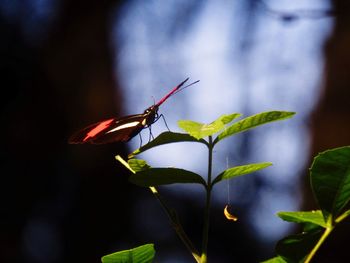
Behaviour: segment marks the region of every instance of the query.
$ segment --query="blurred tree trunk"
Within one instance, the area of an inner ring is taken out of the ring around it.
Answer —
[[[312,144],[311,151],[312,157],[318,153],[332,148],[350,145],[350,106],[349,106],[350,92],[350,2],[341,0],[333,0],[335,15],[335,25],[334,30],[325,48],[325,72],[324,87],[321,100],[316,111],[314,113],[312,123]],[[317,256],[314,262],[345,262],[348,257],[348,246],[350,239],[348,234],[350,231],[350,223],[346,222],[339,226],[326,242]],[[309,182],[307,180],[306,187],[306,192],[308,192],[311,200]],[[316,204],[306,204],[308,209],[314,209]]]
[[[350,144],[350,109],[349,105],[350,91],[350,76],[349,72],[350,66],[350,2],[333,0],[336,13],[334,31],[326,46],[325,53],[326,58],[325,77],[325,84],[320,104],[314,114],[313,121],[313,134],[312,155],[316,154],[327,149],[348,145]]]

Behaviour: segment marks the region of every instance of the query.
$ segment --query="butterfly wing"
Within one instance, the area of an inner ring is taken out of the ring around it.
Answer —
[[[113,118],[93,124],[83,129],[72,135],[69,139],[69,144],[82,144],[86,143],[97,144],[102,144],[114,142],[123,142],[128,141],[140,132],[145,126],[145,118],[148,117],[144,114],[139,114],[126,116],[122,118],[118,119]]]

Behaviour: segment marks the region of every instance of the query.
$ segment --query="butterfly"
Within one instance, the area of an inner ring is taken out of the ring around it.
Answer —
[[[155,104],[147,108],[143,113],[125,116],[120,118],[111,118],[88,126],[73,134],[68,141],[69,144],[83,144],[87,143],[94,144],[103,144],[117,142],[127,142],[141,132],[143,129],[148,128],[160,118],[164,116],[158,114],[158,110],[161,104],[162,104],[171,96],[185,88],[186,88],[200,81],[198,80],[184,87],[182,86],[187,82],[189,77],[175,87],[167,94]]]

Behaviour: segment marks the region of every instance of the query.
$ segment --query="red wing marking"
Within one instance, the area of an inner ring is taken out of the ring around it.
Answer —
[[[89,132],[88,132],[86,136],[83,140],[84,142],[88,140],[90,138],[94,137],[94,136],[102,131],[108,127],[109,125],[114,119],[113,118],[102,122],[99,124]]]

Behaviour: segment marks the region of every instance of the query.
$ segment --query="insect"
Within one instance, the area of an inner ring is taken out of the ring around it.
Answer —
[[[139,114],[131,115],[119,118],[111,118],[88,126],[77,132],[70,137],[68,141],[71,144],[82,144],[86,143],[97,144],[103,144],[117,142],[127,142],[142,131],[144,128],[148,128],[160,118],[164,116],[158,114],[159,106],[165,102],[168,98],[185,88],[186,88],[200,81],[198,80],[182,88],[181,87],[187,82],[189,77],[175,87],[167,94],[155,104],[146,109],[143,113]]]

